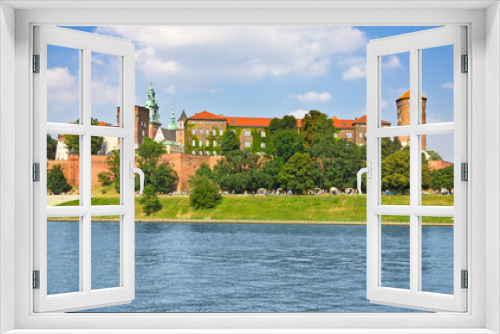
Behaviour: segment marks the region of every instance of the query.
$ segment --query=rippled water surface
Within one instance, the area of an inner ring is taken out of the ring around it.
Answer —
[[[366,298],[366,227],[359,225],[324,225],[219,224],[162,223],[137,223],[136,228],[136,298],[129,304],[89,310],[93,312],[407,312],[412,310],[372,304]],[[49,294],[78,291],[78,222],[48,222],[48,283]],[[453,226],[424,226],[422,231],[423,239],[422,249],[423,263],[422,274],[424,291],[452,293],[453,255]],[[118,222],[92,222],[92,287],[118,285],[119,250],[116,238],[119,228]],[[394,287],[404,287],[409,275],[409,226],[383,226],[383,285]]]

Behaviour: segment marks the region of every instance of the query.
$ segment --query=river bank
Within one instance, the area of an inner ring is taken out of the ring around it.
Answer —
[[[366,221],[366,195],[338,196],[329,195],[313,196],[260,196],[226,195],[220,204],[214,208],[200,210],[196,210],[189,206],[189,198],[184,196],[159,196],[161,210],[148,216],[144,213],[142,205],[136,199],[135,216],[137,222],[162,222],[235,223],[253,223],[336,224],[363,225]],[[448,206],[453,205],[453,196],[428,195],[423,197],[424,205]],[[407,205],[409,201],[409,196],[383,196],[383,203],[389,205]],[[442,224],[447,225],[454,224],[451,217],[424,217],[424,224],[438,225]],[[119,204],[119,197],[96,197],[92,198],[92,205],[114,205]],[[383,223],[409,225],[409,216],[383,216]],[[65,206],[72,205],[78,205],[78,201],[71,201],[60,204]],[[93,217],[106,220],[116,219],[116,216]]]

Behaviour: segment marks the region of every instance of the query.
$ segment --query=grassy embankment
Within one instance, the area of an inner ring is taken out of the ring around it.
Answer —
[[[222,203],[214,209],[194,210],[189,205],[189,200],[187,196],[162,196],[158,197],[163,208],[158,212],[149,216],[145,215],[140,204],[136,201],[136,221],[188,221],[193,220],[206,222],[215,221],[225,221],[300,222],[332,222],[352,224],[364,224],[366,220],[366,195],[340,196],[327,195],[317,196],[257,196],[229,195],[223,197]],[[429,205],[448,206],[453,205],[453,196],[435,195],[425,195],[423,199],[423,205]],[[115,205],[120,203],[117,195],[108,193],[104,195],[95,193],[92,203],[94,205]],[[409,196],[384,195],[382,203],[386,205],[409,205]],[[424,223],[443,224],[453,224],[453,220],[449,218],[436,217],[432,218],[424,217]],[[383,216],[383,222],[396,223],[409,223],[409,217],[399,216]],[[59,204],[64,206],[73,205],[78,205],[78,201],[70,201]],[[98,217],[104,219],[117,217]]]

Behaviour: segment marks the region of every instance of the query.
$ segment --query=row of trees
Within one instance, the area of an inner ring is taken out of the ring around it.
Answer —
[[[342,190],[356,187],[358,170],[366,165],[366,146],[359,146],[350,141],[335,138],[335,133],[339,130],[334,127],[332,119],[317,110],[311,110],[304,118],[300,132],[297,131],[297,120],[292,116],[286,116],[281,120],[276,118],[272,120],[268,129],[268,143],[265,157],[248,151],[240,151],[239,137],[232,131],[225,131],[221,141],[221,152],[223,157],[211,171],[208,165],[204,165],[196,171],[196,175],[207,177],[225,190],[238,193],[246,191],[254,191],[260,188],[272,189],[283,188],[300,194],[314,188],[328,189],[334,187]],[[382,189],[403,193],[409,189],[410,183],[409,171],[410,157],[409,146],[404,147],[398,139],[383,138],[381,143],[382,153]],[[430,189],[453,188],[453,168],[431,171],[428,165],[427,155],[422,154],[422,189]],[[441,156],[437,152],[428,151],[429,160],[440,160]]]

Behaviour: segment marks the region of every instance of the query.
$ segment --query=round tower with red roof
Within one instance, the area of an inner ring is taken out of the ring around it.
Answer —
[[[401,96],[396,100],[397,110],[397,116],[398,120],[397,125],[400,126],[410,126],[410,89],[406,93]],[[423,95],[421,96],[422,102],[422,119],[421,124],[426,124],[426,106],[427,98]],[[399,136],[398,138],[404,146],[408,145],[410,140],[408,136]],[[426,136],[422,136],[422,151],[426,151]]]

